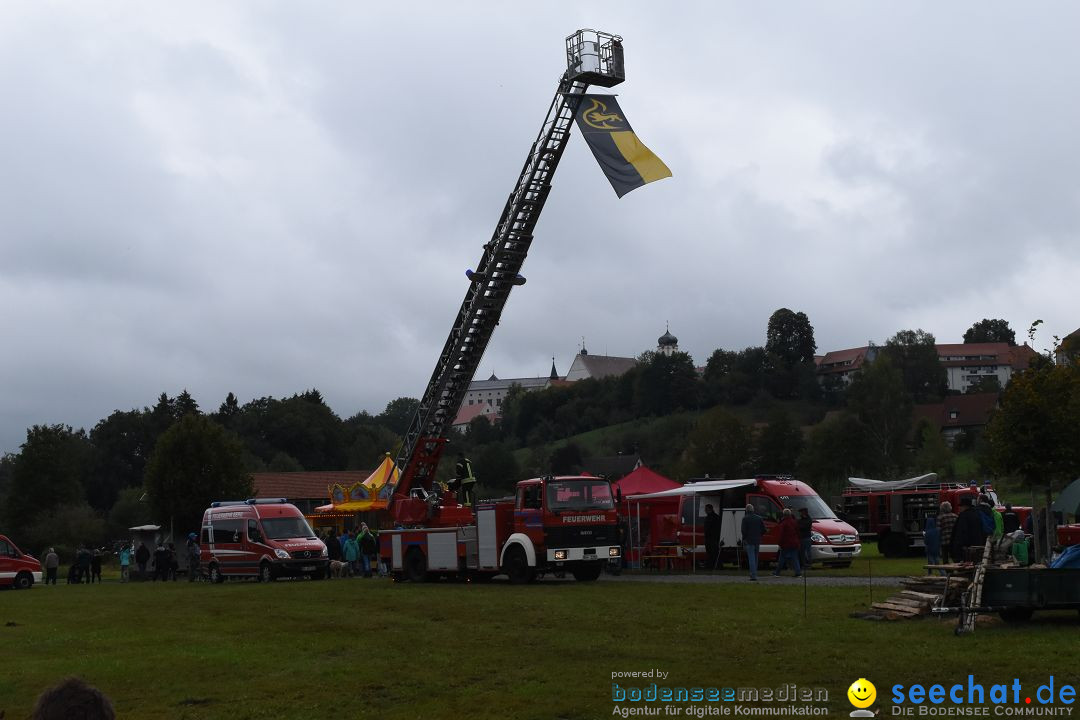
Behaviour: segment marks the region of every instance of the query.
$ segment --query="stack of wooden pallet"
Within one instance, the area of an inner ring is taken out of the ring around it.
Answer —
[[[948,605],[954,598],[958,603],[960,595],[970,582],[966,579],[957,577],[946,578],[939,576],[913,577],[906,578],[902,583],[903,590],[881,602],[874,602],[869,610],[851,613],[851,617],[875,620],[893,620],[910,619],[928,616],[934,606],[939,604],[944,596]]]
[[[942,599],[945,606],[959,605],[962,592],[967,589],[971,581],[970,577],[954,575],[948,576],[911,576],[902,581],[902,586],[907,590],[933,594]]]

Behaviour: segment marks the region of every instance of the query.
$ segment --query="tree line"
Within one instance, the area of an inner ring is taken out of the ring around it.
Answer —
[[[186,390],[173,398],[162,392],[154,407],[114,412],[87,431],[60,424],[32,426],[19,452],[0,457],[0,517],[8,533],[21,537],[28,547],[54,545],[70,548],[78,544],[125,537],[127,527],[154,522],[188,529],[197,525],[203,509],[214,499],[251,497],[251,472],[277,471],[370,469],[381,454],[396,448],[417,404],[403,397],[389,403],[382,413],[372,416],[364,412],[342,421],[329,407],[316,389],[282,399],[263,397],[241,405],[231,392],[214,412],[204,413]]]
[[[764,346],[733,350],[716,349],[700,374],[687,353],[644,352],[635,367],[619,377],[592,379],[529,393],[513,387],[503,403],[501,424],[475,417],[464,433],[454,433],[447,453],[468,452],[485,489],[495,495],[526,475],[578,472],[587,458],[582,448],[562,440],[589,431],[621,425],[603,444],[604,453],[639,453],[653,467],[676,478],[740,476],[756,473],[796,473],[825,492],[850,475],[895,477],[909,470],[951,472],[951,452],[935,429],[913,425],[913,405],[941,398],[948,390],[933,336],[920,330],[901,330],[883,344],[848,385],[820,385],[816,375],[814,330],[805,314],[782,308],[769,317]],[[363,412],[342,420],[314,389],[285,398],[263,397],[241,404],[231,392],[214,412],[204,412],[186,390],[171,398],[163,392],[152,407],[115,412],[87,431],[63,425],[32,426],[19,452],[0,457],[0,520],[30,548],[123,537],[128,526],[152,522],[192,528],[209,501],[250,495],[251,472],[373,469],[384,452],[395,453],[418,405],[416,398],[398,397],[376,416]],[[1070,460],[1036,472],[1025,465],[1011,465],[1004,431],[996,431],[993,449],[977,438],[962,438],[962,449],[978,448],[986,468],[1025,473],[1033,478],[1059,477]],[[1005,321],[982,320],[965,333],[965,342],[1016,342]],[[449,478],[453,462],[441,465],[439,478]],[[1053,391],[1072,387],[1066,378]],[[1038,364],[1041,372],[1057,371]]]

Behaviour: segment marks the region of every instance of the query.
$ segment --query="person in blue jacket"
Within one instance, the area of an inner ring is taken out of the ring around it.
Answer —
[[[346,533],[347,538],[344,544],[344,550],[343,555],[345,563],[349,570],[349,575],[353,576],[357,575],[359,571],[358,562],[360,555],[359,546],[352,531]]]
[[[927,564],[930,565],[937,565],[941,563],[941,536],[936,517],[928,516],[925,521],[924,532],[923,532]],[[933,571],[928,568],[926,574],[933,574]],[[939,570],[939,574],[944,574],[944,570]]]
[[[761,517],[757,515],[752,504],[748,504],[741,525],[742,544],[747,557],[750,576],[750,580],[756,581],[759,555],[761,540],[765,532],[765,525]]]

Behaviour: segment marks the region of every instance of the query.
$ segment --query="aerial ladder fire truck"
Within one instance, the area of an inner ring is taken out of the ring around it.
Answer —
[[[486,243],[476,269],[467,273],[470,284],[396,459],[399,477],[387,504],[397,527],[381,532],[380,553],[396,578],[417,582],[437,576],[482,579],[504,573],[515,583],[527,582],[546,572],[570,573],[579,580],[595,580],[608,560],[620,556],[614,500],[608,481],[594,477],[543,477],[520,482],[512,499],[461,504],[456,494],[435,484],[435,473],[448,440],[447,434],[475,374],[511,290],[525,281],[519,273],[533,239],[533,232],[551,189],[551,182],[567,144],[580,100],[590,84],[611,87],[625,80],[621,37],[593,30],[581,30],[566,39],[567,70],[561,78],[546,117],[490,240]]]

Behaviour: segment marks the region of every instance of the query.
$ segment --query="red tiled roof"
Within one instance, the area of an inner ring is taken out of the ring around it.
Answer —
[[[637,366],[637,359],[613,356],[591,355],[578,355],[590,378],[599,379],[611,376],[620,376]]]
[[[926,418],[937,428],[953,427],[957,428],[985,426],[989,421],[990,414],[997,405],[999,393],[977,393],[976,394],[954,395],[947,396],[941,403],[919,405],[914,406],[914,415],[916,419]]]
[[[970,343],[966,344],[936,344],[938,355],[945,367],[966,366],[1009,365],[1011,361],[1011,347],[1006,343]]]
[[[859,369],[863,362],[868,347],[862,347],[828,352],[817,363],[818,373],[841,372],[846,372]]]
[[[366,479],[372,474],[371,470],[358,471],[277,472],[251,473],[255,491],[255,497],[259,498],[284,497],[290,500],[309,499],[329,499],[328,487],[336,483],[346,487]]]
[[[1022,345],[1013,347],[1010,352],[1011,356],[1011,364],[1014,370],[1023,370],[1029,368],[1032,359],[1038,354],[1030,347],[1025,343]]]
[[[490,422],[494,422],[501,418],[500,413],[492,406],[482,402],[474,405],[465,405],[460,408],[451,426],[467,425],[473,419],[482,415],[486,415]]]
[[[1019,346],[1011,346],[1006,343],[971,343],[967,344],[936,344],[937,352],[944,366],[975,366],[1006,365],[1018,370],[1027,368],[1035,352],[1026,344]]]

